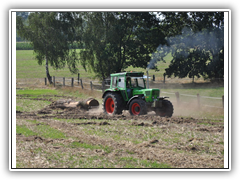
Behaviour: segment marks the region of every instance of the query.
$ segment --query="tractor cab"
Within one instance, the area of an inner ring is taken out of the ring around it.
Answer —
[[[126,79],[126,89],[129,100],[133,95],[133,91],[138,90],[144,89],[146,88],[146,84],[144,78],[142,77],[137,77],[127,76]]]
[[[133,92],[143,89],[147,88],[146,87],[145,79],[143,78],[143,74],[145,73],[137,72],[127,72],[123,73],[111,74],[111,80],[110,89],[113,90],[120,91],[124,101],[128,101],[135,93]]]

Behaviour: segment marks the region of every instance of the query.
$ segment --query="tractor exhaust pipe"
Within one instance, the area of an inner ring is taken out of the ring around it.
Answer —
[[[147,77],[147,89],[149,89],[149,79],[148,72],[148,68],[146,69]]]

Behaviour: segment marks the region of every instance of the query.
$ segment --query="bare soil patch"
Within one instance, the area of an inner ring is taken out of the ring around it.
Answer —
[[[66,138],[59,139],[51,138],[45,138],[40,135],[26,137],[22,134],[17,134],[17,163],[19,167],[28,168],[82,168],[80,162],[89,160],[89,164],[83,167],[92,168],[100,167],[111,168],[121,168],[126,167],[120,163],[119,158],[128,157],[160,163],[166,163],[173,168],[223,168],[224,162],[223,154],[224,150],[223,145],[223,139],[224,130],[223,121],[214,121],[210,119],[200,119],[189,117],[181,117],[175,116],[170,118],[166,117],[160,117],[150,112],[149,114],[140,116],[131,116],[128,112],[124,112],[122,115],[108,116],[102,113],[101,110],[87,110],[81,107],[61,109],[54,106],[54,101],[50,105],[40,110],[31,112],[25,112],[17,111],[17,125],[24,125],[34,131],[37,126],[46,125],[65,134]],[[74,143],[91,145],[96,148],[77,147],[73,146]],[[51,97],[44,97],[40,98],[36,98],[33,100],[45,100],[52,101]],[[96,160],[91,160],[98,157],[109,164],[101,164],[101,162]],[[41,123],[32,123],[32,121],[36,121]],[[98,147],[106,147],[110,149],[100,148]],[[27,98],[20,96],[17,98]]]

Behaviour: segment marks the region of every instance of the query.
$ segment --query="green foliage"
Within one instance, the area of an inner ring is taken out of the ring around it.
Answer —
[[[33,47],[31,43],[27,42],[22,42],[20,43],[16,43],[16,50],[33,50]]]
[[[35,12],[29,14],[28,19],[24,13],[17,16],[17,33],[23,38],[31,42],[30,44],[18,44],[18,49],[28,49],[32,46],[36,55],[36,59],[41,66],[46,61],[46,75],[51,83],[51,79],[48,68],[48,63],[55,69],[61,69],[67,66],[71,73],[78,73],[78,62],[80,62],[85,71],[94,72],[95,76],[100,79],[104,79],[112,73],[124,71],[130,67],[137,68],[150,68],[158,71],[157,62],[161,61],[165,62],[165,58],[171,53],[172,59],[170,66],[165,70],[168,76],[173,76],[182,78],[187,77],[223,78],[224,72],[224,39],[223,35],[224,29],[224,12],[159,12],[162,18],[160,19],[154,14],[150,12]],[[76,48],[84,48],[80,53],[76,51]]]
[[[169,77],[173,75],[176,77],[184,78],[185,77],[198,77],[202,76],[206,78],[223,78],[224,74],[224,30],[224,12],[190,12],[166,13],[162,13],[165,18],[163,21],[164,26],[169,29],[168,41],[170,48],[166,50],[167,52],[171,51],[173,58],[170,65],[166,70],[166,73]]]
[[[34,49],[33,45],[29,42],[17,42],[16,45],[16,50],[34,50]],[[74,42],[68,45],[69,49],[82,49],[83,47],[83,45],[78,44],[80,43]]]
[[[16,15],[21,17],[25,20],[27,20],[28,16],[29,16],[29,12],[16,12]]]
[[[76,40],[75,35],[75,31],[76,25],[80,22],[74,19],[76,14],[69,12],[64,12],[60,13],[56,12],[34,12],[29,15],[28,20],[28,25],[25,25],[21,16],[17,16],[17,31],[20,36],[31,42],[31,43],[34,48],[34,50],[38,64],[42,65],[44,60],[46,63],[46,74],[51,84],[51,79],[48,68],[48,63],[55,69],[61,69],[67,65],[69,69],[72,73],[77,73],[77,69],[76,65],[78,60],[76,56],[76,49],[69,50],[69,45]]]
[[[24,24],[27,24],[28,16],[29,16],[29,12],[16,12],[16,16],[18,16],[22,18]],[[25,39],[19,36],[19,35],[16,31],[16,40],[17,42],[24,41],[25,41]]]
[[[156,48],[160,44],[166,43],[164,34],[158,27],[158,22],[155,15],[153,15],[147,12],[90,12],[85,14],[85,20],[87,23],[82,36],[82,40],[85,44],[85,50],[81,52],[81,63],[85,69],[93,70],[96,75],[102,79],[106,78],[112,73],[120,72],[129,66],[146,68],[151,58],[151,54]]]

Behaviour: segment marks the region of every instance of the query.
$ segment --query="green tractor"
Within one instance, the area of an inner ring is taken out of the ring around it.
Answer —
[[[103,100],[103,109],[104,113],[109,115],[122,114],[122,110],[129,110],[130,115],[143,115],[150,111],[155,111],[156,114],[162,117],[171,117],[173,113],[173,106],[171,102],[165,99],[166,97],[159,97],[160,93],[160,89],[148,89],[147,90],[143,72],[124,72],[122,73],[111,74],[111,81],[110,88],[105,90],[102,96]]]

